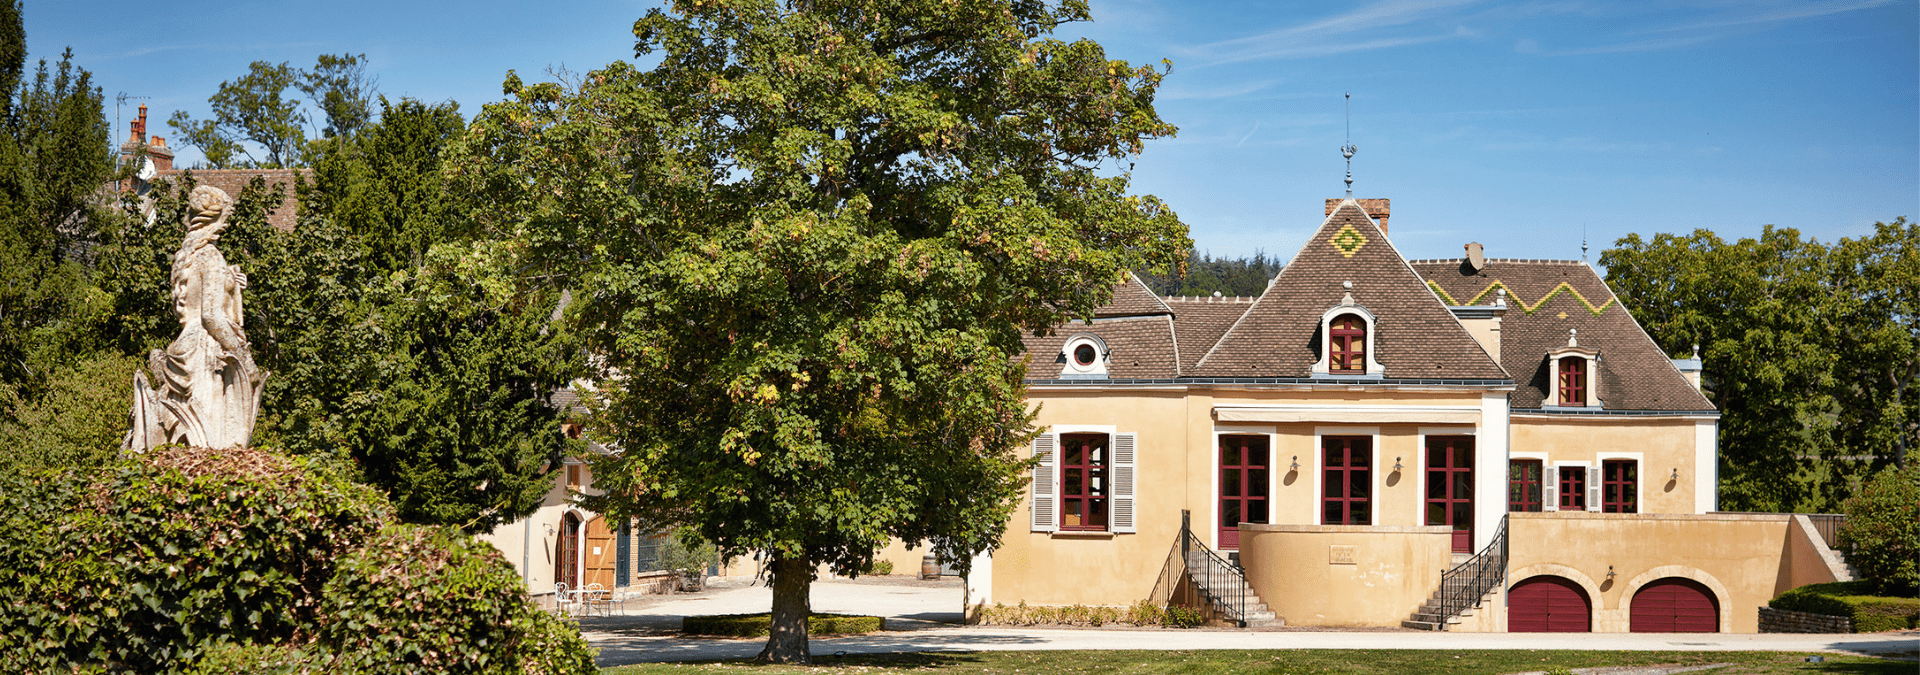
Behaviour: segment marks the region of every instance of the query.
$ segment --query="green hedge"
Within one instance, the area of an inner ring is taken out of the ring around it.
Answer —
[[[1891,597],[1871,595],[1874,585],[1866,580],[1808,585],[1788,591],[1770,601],[1768,606],[1778,609],[1852,618],[1854,632],[1861,633],[1920,628],[1920,598],[1906,597]]]
[[[69,471],[0,475],[0,672],[220,673],[392,672],[593,673],[590,653],[576,629],[547,620],[517,589],[518,578],[493,549],[450,530],[391,525],[392,507],[384,498],[320,462],[262,451],[162,448],[137,458],[118,460],[89,473]],[[444,647],[431,658],[409,657],[413,645]],[[498,621],[500,626],[474,627],[479,621]]]
[[[769,613],[749,614],[694,616],[683,618],[683,632],[688,634],[739,637],[766,637],[770,631],[771,617]],[[808,616],[808,634],[814,636],[857,634],[884,630],[884,619],[880,617],[813,613]]]

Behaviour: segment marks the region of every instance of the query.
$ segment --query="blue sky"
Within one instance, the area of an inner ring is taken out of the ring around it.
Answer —
[[[1177,137],[1152,143],[1134,167],[1135,189],[1167,200],[1190,226],[1199,249],[1218,255],[1293,255],[1321,218],[1323,199],[1343,195],[1344,93],[1352,93],[1355,196],[1392,198],[1391,239],[1409,258],[1457,257],[1466,241],[1481,241],[1491,257],[1578,259],[1583,231],[1595,257],[1620,236],[1708,228],[1728,239],[1756,235],[1764,224],[1793,227],[1826,241],[1866,234],[1877,220],[1920,216],[1920,14],[1914,0],[1525,2],[1390,0],[1367,2],[1212,2],[1160,0],[1093,0],[1096,23],[1066,28],[1063,36],[1096,38],[1114,59],[1174,63],[1158,102],[1162,116],[1181,128]],[[118,2],[26,0],[29,58],[55,60],[68,45],[105,90],[111,119],[116,93],[144,96],[119,113],[121,137],[137,103],[148,103],[155,134],[172,135],[163,122],[176,109],[207,117],[206,97],[257,59],[309,67],[321,53],[365,53],[385,95],[459,101],[467,116],[500,97],[500,83],[509,68],[532,81],[556,66],[583,72],[632,55],[630,27],[649,2]]]

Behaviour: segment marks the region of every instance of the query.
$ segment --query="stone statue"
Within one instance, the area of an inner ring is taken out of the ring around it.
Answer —
[[[248,279],[238,266],[230,266],[215,245],[233,209],[233,199],[221,189],[200,185],[189,195],[186,238],[174,255],[171,276],[173,310],[182,327],[178,336],[165,350],[152,350],[148,363],[154,379],[152,386],[144,373],[136,373],[131,428],[122,447],[140,452],[169,442],[218,449],[249,445],[258,409],[259,396],[268,374],[255,365],[243,327],[242,292]]]

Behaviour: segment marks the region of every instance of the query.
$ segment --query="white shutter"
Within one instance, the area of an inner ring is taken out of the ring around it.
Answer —
[[[1599,470],[1599,465],[1597,461],[1587,472],[1587,490],[1588,494],[1587,505],[1587,510],[1591,512],[1601,512],[1602,504],[1603,472]]]
[[[1114,438],[1111,466],[1112,485],[1111,494],[1111,531],[1117,533],[1136,533],[1135,505],[1136,433],[1117,433]]]
[[[1558,466],[1547,465],[1543,470],[1543,482],[1542,489],[1543,499],[1542,510],[1546,512],[1558,512]]]
[[[1040,458],[1033,470],[1031,485],[1032,504],[1031,509],[1031,532],[1053,532],[1058,530],[1056,463],[1056,434],[1042,433],[1034,439],[1032,446],[1033,456]]]

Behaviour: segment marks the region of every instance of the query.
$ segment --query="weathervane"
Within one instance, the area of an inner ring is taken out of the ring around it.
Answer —
[[[1351,96],[1350,92],[1345,94],[1347,111],[1346,134],[1347,143],[1341,149],[1343,156],[1346,160],[1347,166],[1347,172],[1345,180],[1346,186],[1346,197],[1352,198],[1352,188],[1353,180],[1351,166],[1351,159],[1357,151],[1357,147],[1351,144],[1351,106],[1350,102]]]

